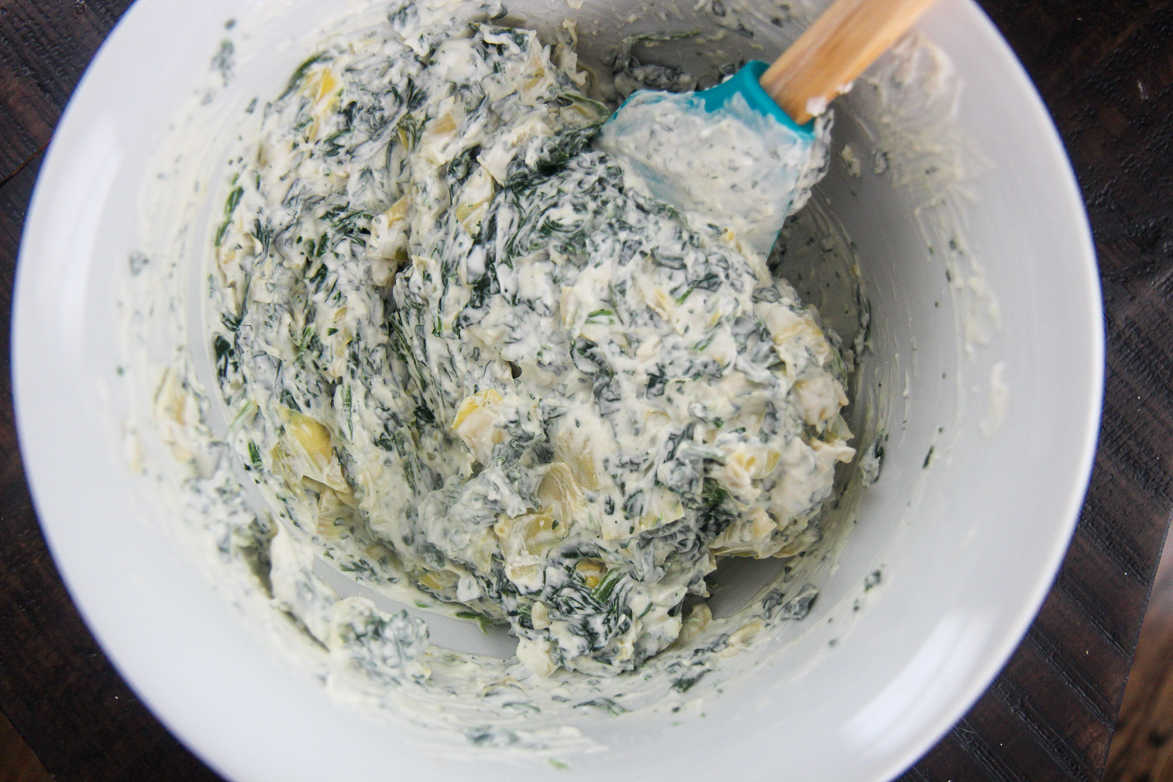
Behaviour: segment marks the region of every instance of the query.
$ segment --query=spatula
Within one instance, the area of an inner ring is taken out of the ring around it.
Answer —
[[[772,65],[752,60],[720,85],[696,93],[674,94],[641,91],[631,94],[603,129],[603,146],[633,162],[656,197],[685,210],[707,201],[712,212],[723,199],[730,213],[744,214],[742,237],[751,247],[767,253],[787,215],[799,208],[806,198],[797,191],[814,183],[804,181],[804,166],[816,141],[813,119],[911,26],[933,0],[836,0]],[[766,162],[759,161],[756,171],[720,171],[730,160],[717,154],[705,172],[687,162],[704,158],[703,152],[724,142],[720,124],[725,116],[770,137],[762,140],[769,154]],[[664,99],[685,113],[668,113]],[[664,125],[661,132],[652,134],[648,123]],[[768,199],[772,204],[751,203],[755,199]],[[739,190],[737,179],[745,180]]]

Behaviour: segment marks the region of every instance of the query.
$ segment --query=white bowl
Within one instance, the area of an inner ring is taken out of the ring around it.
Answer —
[[[940,136],[935,161],[964,148],[967,171],[944,185],[915,181],[910,165],[873,175],[870,153],[901,129],[879,115],[909,123],[863,83],[841,103],[834,165],[819,194],[859,245],[863,280],[872,302],[874,352],[861,372],[877,403],[867,429],[885,426],[890,434],[882,478],[865,496],[860,519],[812,613],[785,647],[769,650],[765,666],[704,700],[703,715],[674,726],[660,718],[599,723],[596,736],[610,751],[570,759],[569,775],[698,780],[728,770],[745,779],[875,780],[894,776],[933,744],[987,687],[1026,629],[1051,583],[1076,520],[1093,454],[1102,382],[1103,339],[1096,265],[1080,198],[1062,147],[1042,104],[1013,55],[981,12],[969,0],[941,0],[917,28],[952,60],[961,88],[947,117],[927,130]],[[471,752],[440,754],[414,743],[410,735],[330,698],[316,680],[249,630],[166,528],[135,502],[116,407],[117,284],[136,237],[136,199],[153,149],[224,33],[224,19],[244,12],[231,0],[174,6],[161,0],[140,0],[126,15],[92,64],[61,122],[41,173],[22,244],[13,325],[14,388],[23,455],[42,525],[63,577],[93,632],[126,679],[175,734],[222,774],[239,779],[381,778],[426,773],[430,779],[544,779],[549,765],[505,762]],[[514,14],[547,23],[568,13],[579,16],[587,49],[614,38],[634,3],[588,3],[579,11],[511,2]],[[725,55],[770,58],[785,36],[763,21],[754,40],[730,34]],[[272,3],[271,41],[280,41],[304,25],[306,0]],[[879,567],[885,578],[847,630],[840,619],[867,575]],[[273,48],[273,67],[249,77],[260,92],[300,59],[295,48]],[[840,151],[847,142],[864,162],[862,176],[853,177]],[[684,25],[713,23],[686,2]],[[955,234],[964,255],[947,247]]]

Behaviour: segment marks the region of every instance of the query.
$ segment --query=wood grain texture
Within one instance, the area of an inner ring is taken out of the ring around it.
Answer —
[[[836,0],[760,77],[761,86],[795,123],[802,125],[812,120],[811,101],[821,102],[824,107],[838,96],[869,66],[911,28],[919,16],[932,4],[933,0]]]
[[[129,3],[52,0],[38,3],[0,0],[0,114],[3,118],[3,142],[0,146],[0,183],[7,181],[17,170],[44,149],[68,98],[90,58]]]
[[[49,773],[61,780],[216,779],[215,775],[176,742],[122,681],[92,638],[65,591],[36,524],[17,448],[11,398],[8,328],[0,339],[0,579],[0,708]],[[0,267],[0,321],[9,324],[16,253],[24,217],[43,152],[68,97],[99,44],[129,3],[62,0],[0,1]]]
[[[1063,136],[1083,190],[1098,249],[1108,332],[1108,374],[1100,445],[1089,493],[1063,567],[1036,622],[994,685],[946,737],[903,777],[912,780],[1090,780],[1100,778],[1173,500],[1173,219],[1173,128],[1169,120],[1173,97],[1173,0],[980,0],[1035,80]],[[69,600],[38,531],[16,446],[8,361],[8,331],[0,337],[0,672],[0,708],[49,773],[62,780],[150,779],[203,780],[216,778],[155,720],[107,662]],[[105,34],[128,5],[128,0],[0,0],[0,215],[0,318],[8,323],[17,243],[41,156],[67,97]]]
[[[8,720],[0,713],[0,782],[49,782],[51,778],[39,759]]]
[[[1125,692],[1116,733],[1111,744],[1105,779],[1109,782],[1158,782],[1173,779],[1173,651],[1173,538],[1167,538],[1158,576],[1142,629],[1136,657]]]

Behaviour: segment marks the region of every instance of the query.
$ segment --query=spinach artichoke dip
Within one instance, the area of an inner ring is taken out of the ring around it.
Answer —
[[[252,108],[258,133],[242,136],[231,158],[210,243],[211,327],[207,338],[230,419],[228,439],[277,520],[262,536],[273,594],[326,646],[338,624],[291,564],[318,555],[361,583],[377,586],[401,580],[489,621],[508,623],[524,666],[545,676],[561,668],[598,675],[631,671],[679,639],[689,603],[707,597],[706,577],[723,557],[798,557],[819,542],[818,515],[832,496],[836,465],[855,456],[844,419],[846,368],[835,344],[787,282],[770,274],[764,253],[718,215],[672,207],[651,196],[632,167],[599,140],[614,107],[590,97],[590,82],[566,42],[548,47],[535,32],[407,4],[391,11],[384,25],[311,54],[273,98]],[[681,158],[704,156],[704,149],[680,149]]]

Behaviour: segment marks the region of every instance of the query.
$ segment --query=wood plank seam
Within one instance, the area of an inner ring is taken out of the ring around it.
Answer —
[[[981,766],[986,773],[985,779],[991,782],[1031,782],[1022,777],[1005,763],[985,740],[980,731],[972,725],[968,715],[961,719],[948,735],[954,738],[969,755]]]
[[[1139,390],[1153,391],[1159,389],[1168,389],[1173,378],[1173,365],[1167,361],[1152,361],[1151,356],[1162,356],[1168,359],[1173,352],[1167,344],[1158,344],[1148,335],[1142,332],[1133,313],[1125,313],[1111,319],[1114,332],[1113,339],[1130,347],[1135,344],[1132,356],[1136,359],[1127,362],[1129,373],[1143,379],[1148,388]],[[1132,301],[1135,306],[1153,310],[1157,316],[1165,315],[1166,323],[1169,317],[1167,309],[1162,309],[1162,305],[1167,305],[1167,290],[1163,290],[1173,278],[1173,267],[1162,269],[1159,264],[1152,275],[1147,275],[1145,288]],[[1170,491],[1173,484],[1165,474],[1158,484],[1159,496],[1163,499],[1173,501]],[[1157,300],[1150,302],[1150,295]],[[1163,366],[1164,374],[1158,374]]]
[[[1167,529],[1157,578],[1141,632],[1136,659],[1128,678],[1116,732],[1101,762],[1107,770],[1104,778],[1110,782],[1148,778],[1158,780],[1173,779],[1173,671],[1166,661],[1173,658],[1173,538]]]
[[[1065,567],[1060,572],[1053,588],[1061,589],[1068,598],[1081,610],[1088,621],[1107,641],[1109,645],[1127,659],[1131,659],[1131,654],[1111,630],[1098,610],[1094,606],[1082,586],[1074,581],[1074,576],[1067,574]]]
[[[1004,677],[998,679],[991,689],[1005,706],[1037,741],[1037,745],[1056,765],[1074,779],[1091,781],[1087,768],[1081,760],[1084,754],[1071,745],[1067,737],[1051,728],[1037,711],[1026,692],[1010,679]]]
[[[34,153],[18,164],[16,168],[2,179],[0,179],[0,188],[2,188],[18,176],[32,163],[45,153],[48,145],[44,145],[37,149]]]
[[[1168,441],[1150,430],[1158,427],[1163,435],[1173,434],[1173,427],[1155,410],[1146,415],[1137,415],[1137,403],[1145,404],[1160,394],[1165,402],[1173,378],[1154,374],[1155,367],[1160,364],[1173,365],[1153,358],[1165,355],[1165,347],[1141,336],[1134,336],[1134,340],[1120,344],[1130,325],[1135,326],[1132,318],[1126,318],[1115,327],[1116,334],[1109,341],[1108,374],[1105,385],[1105,407],[1098,459],[1115,465],[1119,477],[1139,490],[1157,510],[1155,500],[1160,499],[1164,508],[1172,502],[1170,474],[1167,468],[1157,463],[1153,449],[1159,443],[1165,442],[1164,453],[1169,454]],[[1137,384],[1134,376],[1144,374],[1156,385],[1148,388]],[[1121,385],[1123,393],[1107,393]]]
[[[1096,696],[1096,688],[1083,675],[1064,660],[1066,656],[1050,636],[1035,622],[1028,633],[1026,641],[1037,648],[1040,656],[1061,681],[1066,684],[1100,724],[1110,728],[1114,723],[1114,717],[1110,715],[1111,704],[1101,703]]]
[[[1167,392],[1173,380],[1159,379],[1165,385],[1155,389],[1138,388],[1135,383],[1129,383],[1126,391],[1116,396],[1129,396],[1130,409],[1117,411],[1118,400],[1109,404],[1113,419],[1130,419],[1112,421],[1119,428],[1103,439],[1101,457],[1109,459],[1117,465],[1117,471],[1128,489],[1142,496],[1155,506],[1154,500],[1160,500],[1166,507],[1171,500],[1168,493],[1169,472],[1159,464],[1152,449],[1161,439],[1149,430],[1162,426],[1158,416],[1136,410],[1133,405],[1149,400],[1163,389]],[[1143,419],[1146,431],[1140,431],[1138,421]],[[1161,435],[1173,434],[1169,429]],[[1155,565],[1147,575],[1155,573]]]
[[[1105,528],[1105,521],[1110,515],[1102,506],[1098,492],[1089,491],[1080,520],[1080,526],[1085,528],[1085,532],[1108,557],[1119,567],[1126,578],[1142,585],[1149,583],[1145,578],[1143,560],[1131,547],[1119,540],[1119,536],[1112,536],[1109,530]]]

